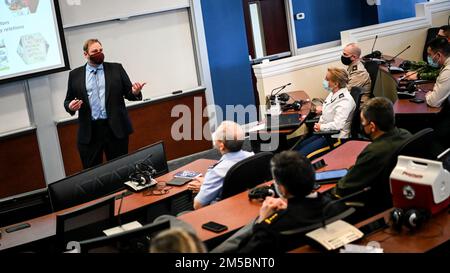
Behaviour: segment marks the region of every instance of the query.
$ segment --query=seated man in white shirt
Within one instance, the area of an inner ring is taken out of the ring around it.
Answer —
[[[437,122],[434,127],[436,137],[441,149],[445,149],[450,147],[450,72],[450,44],[448,40],[444,38],[436,38],[429,42],[427,50],[429,63],[441,68],[440,72],[436,80],[433,90],[426,94],[426,102],[431,107],[443,107],[439,114]]]
[[[239,124],[231,121],[223,121],[212,135],[215,148],[222,154],[221,158],[214,166],[210,167],[204,177],[199,177],[188,184],[188,189],[192,190],[194,193],[199,192],[194,199],[194,210],[208,205],[213,202],[220,200],[222,193],[223,182],[226,174],[231,167],[238,162],[254,154],[253,152],[248,152],[241,149],[243,144],[245,135],[244,131]]]

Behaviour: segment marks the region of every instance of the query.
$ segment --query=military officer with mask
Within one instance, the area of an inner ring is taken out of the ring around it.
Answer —
[[[327,74],[323,82],[323,88],[329,93],[324,102],[322,109],[322,114],[318,122],[314,124],[313,130],[316,132],[323,131],[323,132],[335,130],[339,130],[340,134],[332,135],[332,141],[335,148],[350,136],[350,128],[354,110],[356,106],[353,98],[347,88],[348,78],[348,74],[344,69],[338,68],[328,68]],[[293,148],[293,149],[310,159],[318,157],[329,150],[330,140],[322,135],[313,135],[297,143]]]
[[[349,81],[347,85],[348,90],[355,86],[357,87],[361,87],[363,95],[361,99],[363,103],[370,98],[371,85],[371,81],[370,76],[364,66],[361,62],[360,58],[361,54],[361,50],[356,43],[349,43],[344,49],[341,57],[341,61],[344,65],[348,66],[347,71],[349,75]]]

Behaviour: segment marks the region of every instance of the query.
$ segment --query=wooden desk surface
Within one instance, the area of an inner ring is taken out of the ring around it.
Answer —
[[[192,212],[184,214],[177,218],[190,224],[196,231],[198,236],[202,241],[206,241],[228,233],[238,229],[244,226],[257,217],[262,203],[255,200],[249,200],[248,195],[248,190],[239,194]],[[210,221],[212,221],[228,226],[227,230],[220,233],[215,233],[211,231],[203,229],[201,226],[205,223]],[[333,183],[328,185],[322,185],[318,192],[324,192],[334,187]],[[262,184],[262,185],[271,183],[273,181]]]
[[[426,93],[432,91],[435,83],[426,83],[424,84],[418,84],[418,91],[416,91],[416,98],[423,99],[425,103],[414,103],[409,101],[409,99],[398,99],[393,106],[395,115],[402,115],[421,114],[419,115],[428,114],[435,114],[440,112],[441,108],[431,107],[428,106],[425,100]],[[380,65],[379,67],[394,78],[398,83],[399,80],[405,73],[392,74],[388,72],[388,65]],[[404,60],[397,57],[391,65],[398,67]],[[383,55],[384,59],[390,59],[393,57],[389,56]]]
[[[319,172],[326,171],[344,168],[349,168],[353,166],[356,161],[357,156],[361,153],[364,148],[371,142],[367,141],[360,141],[352,140],[345,143],[321,157],[313,161],[314,163],[322,159],[328,165],[316,171]]]
[[[287,104],[292,103],[296,100],[303,101],[302,107],[301,107],[300,111],[290,110],[280,113],[283,114],[288,114],[297,113],[300,115],[300,119],[303,123],[310,112],[311,106],[311,101],[309,96],[305,91],[301,90],[298,91],[286,92],[291,97],[288,101]],[[292,128],[294,129],[274,130],[270,131],[270,133],[289,134],[299,128]],[[259,130],[256,132],[261,133],[269,133],[268,131],[264,130]],[[260,124],[265,123],[265,120],[263,120]]]
[[[238,229],[247,224],[258,216],[261,203],[249,200],[247,191],[246,191],[203,208],[180,216],[178,218],[192,225],[196,231],[200,239],[206,241],[223,235],[227,233]],[[370,142],[364,141],[348,141],[339,147],[316,160],[319,160],[323,158],[328,165],[319,171],[322,171],[345,168],[349,168],[354,165],[356,159],[359,154]],[[214,221],[226,225],[229,229],[220,233],[215,233],[201,228],[201,225],[209,221]],[[336,185],[332,184],[330,185],[322,185],[318,192],[325,192]]]
[[[76,209],[99,201],[118,194],[120,193],[116,193],[105,197],[103,197],[90,202],[47,215],[23,222],[28,223],[32,226],[9,234],[3,228],[2,237],[0,240],[0,251],[17,246],[29,243],[54,236],[56,233],[56,215],[65,212],[72,211]],[[168,194],[156,196],[144,196],[142,192],[133,194],[125,197],[122,206],[122,214],[151,204],[160,201],[183,191],[187,190],[187,185],[179,187],[172,187]],[[215,160],[199,159],[162,176],[157,178],[157,181],[167,182],[167,181],[171,180],[174,174],[179,171],[186,170],[198,171],[204,174],[209,166],[215,163]],[[115,213],[117,216],[120,200],[116,200]]]
[[[436,247],[449,241],[450,239],[450,215],[447,209],[434,216],[429,220],[419,229],[415,231],[409,231],[405,227],[399,232],[390,227],[384,229],[364,237],[356,243],[362,245],[367,245],[369,242],[374,241],[379,242],[385,253],[423,253],[431,250]],[[355,225],[355,226],[359,228],[367,224],[383,217],[388,224],[391,209],[388,210]],[[320,252],[317,250],[307,245],[291,251],[291,253],[305,253]]]

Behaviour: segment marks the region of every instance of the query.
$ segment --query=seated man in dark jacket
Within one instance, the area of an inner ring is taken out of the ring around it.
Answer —
[[[327,214],[323,215],[323,208],[329,203],[331,199],[324,196],[317,192],[313,192],[313,188],[315,181],[314,171],[308,159],[293,151],[285,151],[274,156],[271,163],[272,172],[277,193],[282,198],[267,197],[261,207],[259,216],[254,222],[247,225],[226,241],[213,250],[213,252],[240,252],[249,253],[260,252],[264,253],[269,252],[285,252],[301,245],[304,240],[304,234],[290,235],[289,236],[281,234],[281,232],[309,226],[321,222],[324,216],[328,218],[337,214],[343,210],[339,204],[332,205],[326,210]]]
[[[349,171],[346,176],[341,179],[333,190],[333,193],[338,197],[342,197],[361,190],[370,185],[371,189],[366,196],[362,196],[356,200],[364,203],[366,207],[358,210],[367,214],[372,214],[386,209],[392,207],[391,197],[389,187],[389,177],[392,170],[395,166],[392,160],[397,149],[407,140],[412,136],[407,130],[396,128],[392,103],[387,99],[383,97],[377,97],[368,100],[361,110],[361,129],[363,133],[369,137],[372,141],[358,156],[355,164]]]

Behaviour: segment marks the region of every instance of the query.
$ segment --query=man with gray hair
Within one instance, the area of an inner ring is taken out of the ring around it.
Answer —
[[[215,148],[219,151],[222,156],[219,161],[206,172],[204,178],[200,177],[197,178],[188,184],[188,189],[192,190],[195,193],[199,192],[194,199],[194,209],[198,209],[219,200],[222,194],[222,188],[225,175],[232,166],[238,162],[254,154],[253,152],[248,152],[241,149],[244,141],[245,135],[244,131],[240,125],[232,121],[223,121],[219,126],[212,136]]]
[[[361,99],[363,103],[370,98],[371,88],[371,81],[370,76],[364,66],[361,62],[360,58],[361,54],[361,50],[356,43],[350,43],[343,49],[343,53],[341,57],[341,61],[344,65],[348,66],[347,71],[349,75],[349,81],[347,85],[349,92],[353,86],[362,87],[362,92],[363,94]]]

